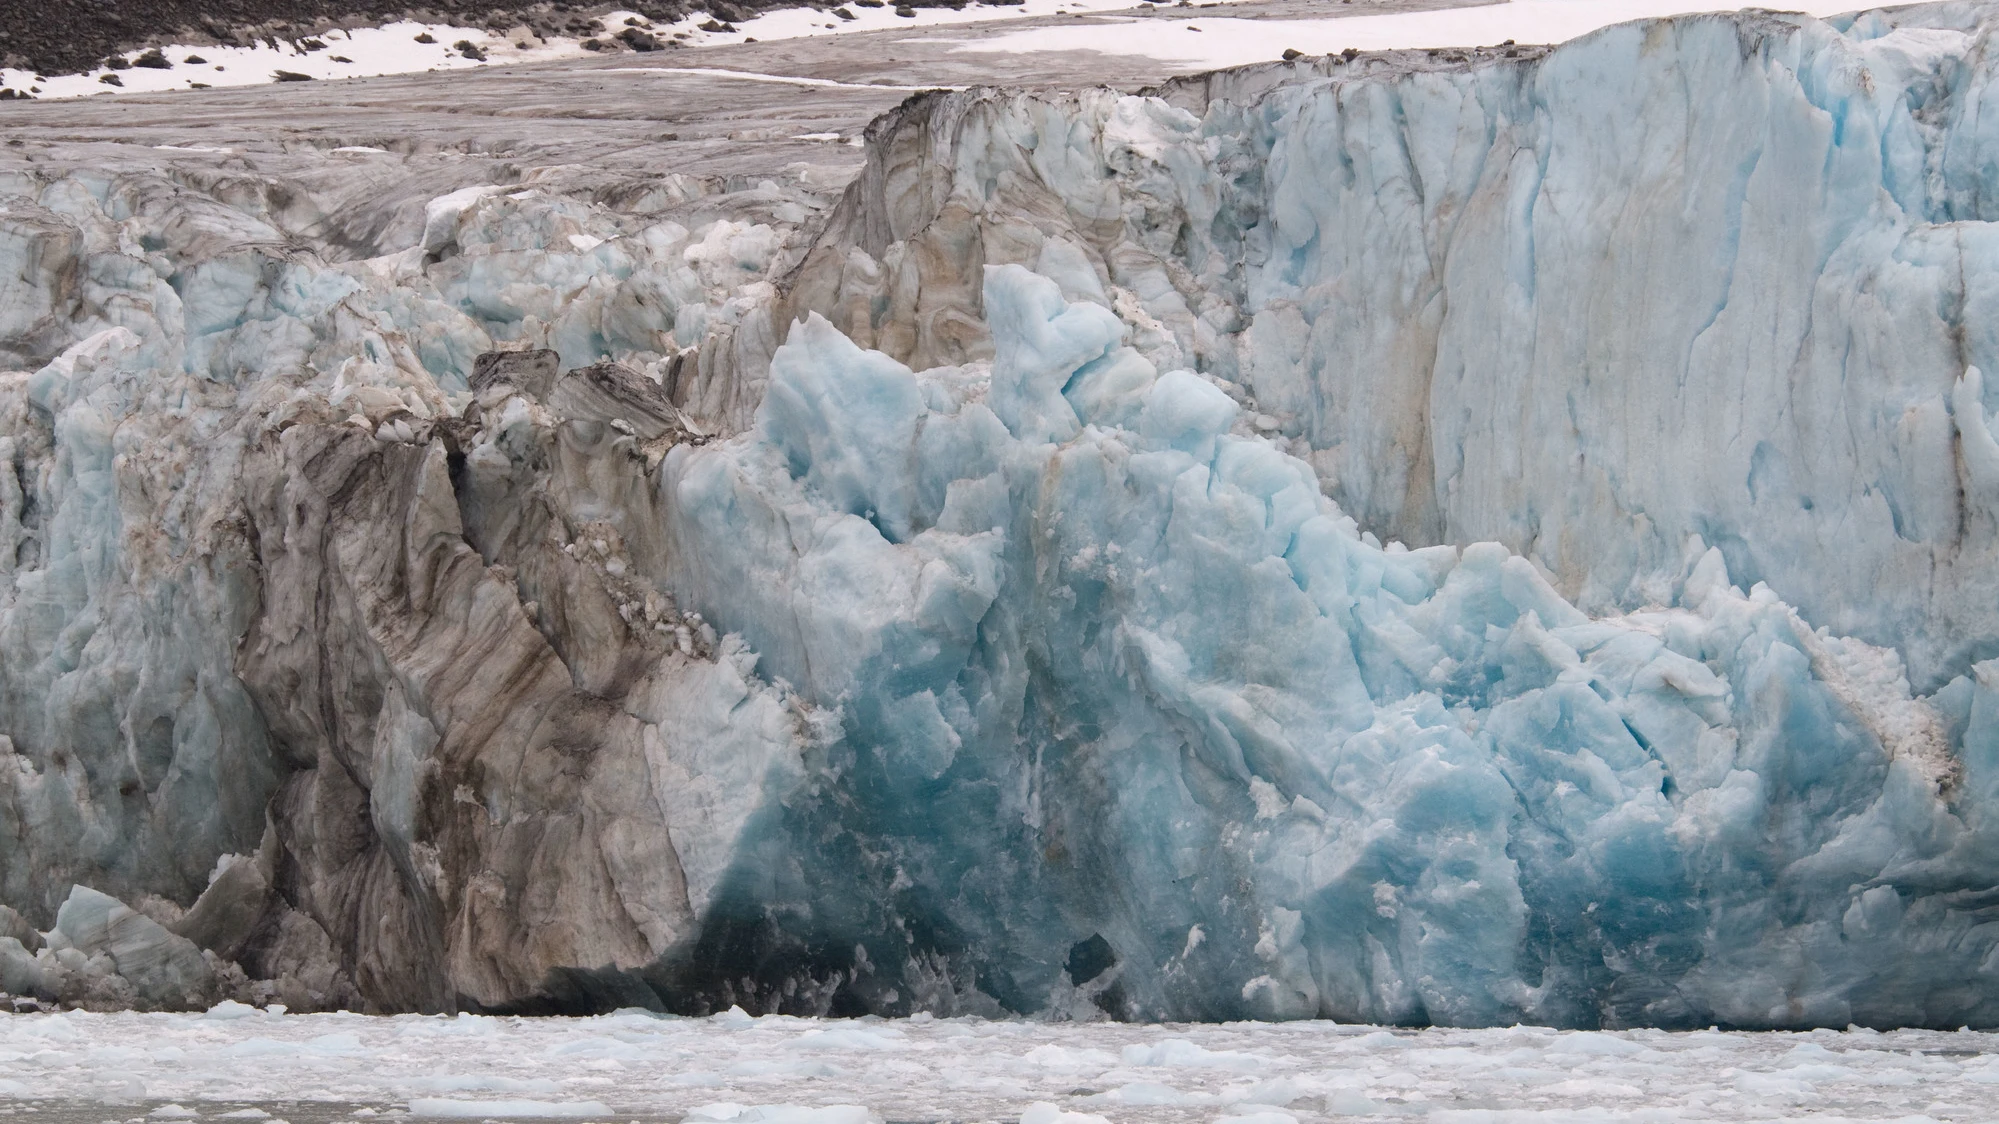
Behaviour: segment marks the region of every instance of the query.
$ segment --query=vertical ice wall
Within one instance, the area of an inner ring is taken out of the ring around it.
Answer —
[[[1384,548],[1320,493],[1311,468],[1266,437],[1233,432],[1241,409],[1209,379],[1157,368],[1127,345],[1131,329],[1096,301],[1065,301],[1054,277],[989,266],[983,296],[995,350],[991,361],[915,373],[811,317],[777,353],[757,427],[730,443],[670,452],[661,486],[670,517],[667,581],[761,653],[761,668],[838,713],[838,730],[774,813],[773,841],[740,854],[707,924],[734,935],[750,999],[791,972],[844,973],[851,1010],[1003,1009],[1161,1018],[1326,1017],[1406,1022],[1703,1025],[1987,1022],[1999,1008],[1992,916],[1994,697],[1984,668],[1929,700],[1912,698],[1895,653],[1813,630],[1765,587],[1733,588],[1719,550],[1694,555],[1662,608],[1593,619],[1564,601],[1532,563],[1497,546]]]
[[[1986,6],[1951,3],[1825,22],[1775,14],[1700,16],[1614,27],[1558,49],[1408,52],[1221,72],[1168,86],[1161,104],[1098,94],[1017,98],[973,91],[905,110],[795,288],[797,302],[916,366],[985,354],[967,264],[1065,260],[1109,283],[1107,301],[1140,328],[1139,347],[1163,365],[1191,364],[1236,386],[1249,426],[1293,440],[1344,509],[1379,534],[1416,543],[1499,541],[1548,567],[1563,592],[1593,612],[1662,600],[1691,534],[1721,548],[1738,580],[1766,580],[1816,623],[1900,649],[1927,690],[1989,655],[1999,628],[1990,485],[1960,445],[1982,441],[1995,400],[1960,377],[1994,365],[1992,70]]]
[[[1832,23],[1762,14],[1631,25],[1562,48],[1329,59],[1208,76],[1144,96],[976,92],[916,98],[872,128],[869,166],[820,229],[810,184],[719,198],[672,179],[618,211],[545,169],[531,184],[443,184],[370,217],[319,215],[310,190],[75,171],[7,180],[0,458],[0,987],[101,1004],[188,1004],[221,994],[393,1008],[799,1010],[1693,1025],[1999,1022],[1995,843],[1992,536],[1999,453],[1987,414],[1988,203],[1996,193],[1986,8],[1952,4]],[[330,226],[378,231],[361,260],[302,233]]]

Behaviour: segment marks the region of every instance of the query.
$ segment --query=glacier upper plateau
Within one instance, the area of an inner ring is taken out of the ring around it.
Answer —
[[[1963,0],[1827,18],[1760,11],[1614,25],[1563,46],[1344,53],[1181,78],[1144,92],[974,89],[917,94],[869,126],[857,176],[800,165],[753,178],[466,160],[353,178],[238,158],[105,167],[84,151],[0,156],[0,837],[0,991],[80,1007],[205,1009],[220,1001],[393,1012],[897,1015],[1609,1028],[1999,1027],[1999,385],[1999,10]]]

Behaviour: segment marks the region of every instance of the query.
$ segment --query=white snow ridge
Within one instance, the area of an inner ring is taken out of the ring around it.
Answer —
[[[309,88],[4,105],[0,221],[0,1004],[0,1116],[96,1120],[566,1119],[794,1124],[1436,1121],[1983,1120],[1999,1048],[1999,210],[1999,4],[1960,1],[1845,15],[1715,12],[1597,27],[1606,11],[1550,0],[1461,12],[1463,42],[1385,49],[1435,11],[1334,17],[1258,0],[1230,12],[1292,58],[1128,88],[983,85],[973,49],[895,60],[898,20],[971,23],[976,11],[770,13],[705,55]],[[1225,25],[1179,7],[1034,24],[1026,75],[1089,61],[1129,78],[1163,35]],[[793,55],[739,43],[831,24],[864,32]],[[1198,62],[1251,59],[1237,27]]]

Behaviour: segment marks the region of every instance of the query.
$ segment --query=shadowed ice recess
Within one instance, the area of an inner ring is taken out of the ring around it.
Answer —
[[[1189,78],[1147,95],[970,91],[918,96],[873,124],[860,177],[699,183],[686,176],[608,186],[583,167],[511,168],[515,181],[241,179],[49,165],[0,178],[1,327],[0,635],[0,989],[98,1006],[201,1006],[223,996],[378,1010],[792,1012],[1606,1027],[1999,1026],[1999,458],[1983,371],[1999,362],[1999,71],[1991,6],[1950,3],[1826,20],[1764,12],[1623,24],[1562,47],[1311,59]]]

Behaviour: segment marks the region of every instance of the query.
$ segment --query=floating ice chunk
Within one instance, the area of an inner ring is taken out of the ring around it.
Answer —
[[[169,1103],[154,1108],[147,1114],[149,1118],[160,1119],[191,1119],[199,1117],[200,1113],[176,1103]]]
[[[1648,1048],[1640,1043],[1616,1035],[1599,1032],[1577,1032],[1558,1036],[1548,1049],[1550,1053],[1560,1055],[1578,1055],[1608,1057],[1628,1057],[1646,1053]]]
[[[1066,1111],[1049,1102],[1034,1102],[1020,1114],[1019,1124],[1110,1124],[1107,1118],[1100,1115]]]
[[[812,1029],[787,1044],[788,1049],[802,1051],[888,1051],[909,1049],[908,1036],[893,1028],[856,1028],[841,1027],[832,1029]]]
[[[1125,1083],[1108,1092],[1088,1098],[1088,1103],[1095,1104],[1102,1103],[1138,1106],[1184,1106],[1215,1103],[1213,1094],[1184,1092],[1162,1082],[1140,1081]]]
[[[561,1092],[561,1085],[552,1079],[540,1078],[517,1078],[494,1075],[434,1075],[410,1079],[408,1086],[411,1091],[429,1093],[497,1092],[504,1093],[552,1094]]]
[[[865,1107],[856,1105],[837,1105],[814,1107],[786,1104],[745,1106],[732,1103],[719,1103],[695,1108],[683,1117],[684,1124],[708,1124],[713,1121],[729,1124],[882,1124],[882,1118]]]
[[[614,1115],[612,1109],[598,1101],[553,1102],[528,1100],[469,1101],[420,1097],[409,1102],[409,1113],[414,1116],[450,1118],[562,1118],[607,1117]]]
[[[1245,1072],[1263,1071],[1269,1067],[1270,1059],[1259,1055],[1237,1051],[1216,1051],[1207,1049],[1183,1038],[1170,1038],[1149,1045],[1137,1044],[1124,1047],[1121,1057],[1125,1064],[1132,1066],[1224,1069]]]
[[[261,1015],[265,1013],[256,1007],[233,1000],[225,999],[211,1007],[204,1014],[205,1019],[220,1021],[231,1021]]]
[[[1050,1043],[1036,1047],[1025,1054],[1022,1059],[1046,1068],[1062,1070],[1108,1069],[1119,1063],[1119,1057],[1106,1051],[1087,1048],[1079,1048]]]

